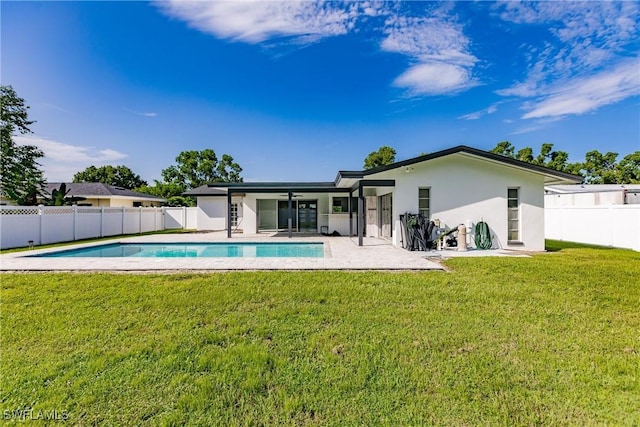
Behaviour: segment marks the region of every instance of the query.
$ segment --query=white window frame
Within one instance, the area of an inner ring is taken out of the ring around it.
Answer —
[[[231,226],[233,227],[237,227],[238,225],[238,216],[239,208],[238,203],[232,203],[231,206]]]
[[[430,207],[431,191],[431,187],[419,187],[418,190],[418,213],[423,215],[427,220],[430,220],[430,213],[431,209]],[[427,202],[427,208],[420,208],[420,201],[422,200],[426,200]],[[426,190],[427,192],[427,197],[421,197],[420,194],[421,190]],[[427,212],[425,216],[423,212]]]
[[[507,190],[507,242],[521,242],[521,220],[520,197],[520,187],[509,187]],[[510,194],[512,191],[516,191],[516,197],[511,197]],[[511,238],[513,233],[515,233],[515,239]],[[511,206],[513,201],[515,201],[515,206]]]

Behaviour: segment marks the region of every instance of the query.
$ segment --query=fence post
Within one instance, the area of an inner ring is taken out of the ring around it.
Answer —
[[[100,237],[103,237],[104,235],[104,206],[101,206],[100,209],[101,209],[100,214]]]
[[[183,212],[182,213],[182,229],[186,229],[187,227],[187,213],[186,209],[187,209],[184,205],[182,208]]]
[[[43,223],[44,209],[44,205],[38,205],[38,213],[40,217],[39,226],[39,245],[42,245],[43,239]]]
[[[121,222],[121,235],[124,235],[125,227],[125,207],[123,206],[120,208],[122,209]]]
[[[139,210],[139,233],[137,234],[141,234],[142,232],[142,208],[140,205]]]
[[[77,240],[77,230],[76,232],[77,224],[77,205],[73,205],[72,207],[73,213],[73,241]]]

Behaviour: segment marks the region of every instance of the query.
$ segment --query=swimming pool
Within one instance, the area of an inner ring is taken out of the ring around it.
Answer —
[[[52,252],[33,256],[40,257],[88,257],[99,258],[138,257],[161,258],[177,258],[192,257],[203,258],[219,257],[226,258],[231,257],[260,258],[266,257],[289,258],[319,258],[324,257],[324,244],[315,242],[305,243],[274,242],[270,243],[241,243],[118,243]]]

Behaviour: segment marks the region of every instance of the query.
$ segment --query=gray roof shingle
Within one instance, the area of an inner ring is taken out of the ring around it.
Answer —
[[[133,197],[146,200],[155,201],[165,201],[165,199],[123,188],[100,183],[93,182],[91,183],[65,183],[68,191],[67,196],[79,196],[88,198],[92,196],[110,196]],[[48,182],[46,188],[47,193],[50,194],[55,189],[59,189],[62,183],[63,182]]]

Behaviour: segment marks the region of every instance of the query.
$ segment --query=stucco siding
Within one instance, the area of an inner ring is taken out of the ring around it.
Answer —
[[[376,188],[376,196],[393,190],[393,202],[394,244],[400,244],[401,230],[399,216],[405,212],[418,213],[418,188],[430,188],[430,205],[431,219],[439,219],[442,225],[451,228],[463,224],[472,226],[469,242],[473,248],[473,228],[478,221],[485,221],[493,233],[494,247],[534,250],[544,250],[544,209],[543,176],[502,165],[456,154],[448,157],[433,160],[424,164],[417,164],[408,170],[403,168],[377,174],[371,179],[396,179],[396,188]],[[518,188],[520,201],[520,245],[510,245],[507,240],[507,188]]]
[[[227,201],[226,197],[197,197],[197,226],[198,230],[222,230],[226,229],[227,205]]]

